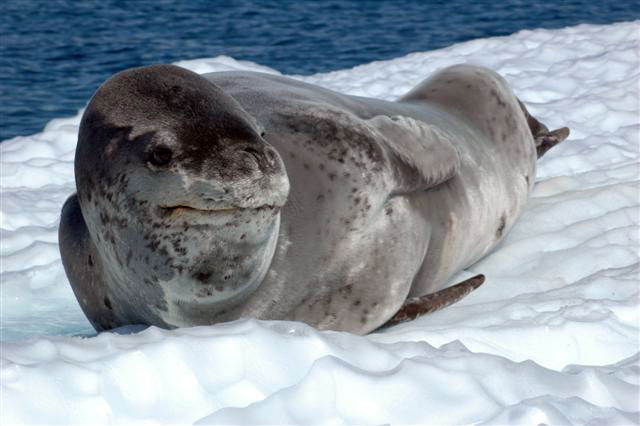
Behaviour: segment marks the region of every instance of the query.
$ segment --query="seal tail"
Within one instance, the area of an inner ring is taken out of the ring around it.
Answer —
[[[480,274],[457,284],[434,293],[416,297],[407,300],[400,309],[384,326],[389,326],[404,322],[410,321],[420,316],[437,311],[457,302],[482,285],[485,279],[484,275]]]
[[[538,121],[535,117],[531,116],[522,102],[518,100],[520,106],[526,118],[535,142],[537,153],[537,159],[541,158],[549,149],[563,141],[568,137],[570,132],[569,128],[565,127],[551,131],[542,123]]]

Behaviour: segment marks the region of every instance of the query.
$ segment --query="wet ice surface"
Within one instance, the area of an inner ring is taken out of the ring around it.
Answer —
[[[550,151],[539,163],[537,184],[525,212],[495,252],[452,279],[453,283],[478,272],[487,275],[486,284],[459,303],[438,313],[364,337],[315,330],[301,323],[246,320],[216,326],[168,331],[152,328],[130,336],[107,333],[91,338],[52,336],[93,333],[70,291],[57,251],[58,212],[65,198],[74,191],[73,159],[79,116],[51,121],[42,133],[0,143],[1,208],[0,223],[2,230],[0,285],[2,333],[2,407],[0,418],[3,423],[288,423],[350,423],[627,424],[640,422],[639,273],[639,227],[640,62],[638,51],[640,21],[604,26],[581,26],[558,30],[524,31],[508,37],[476,40],[447,48],[302,79],[343,92],[388,99],[398,97],[434,71],[455,63],[475,63],[493,68],[505,77],[533,114],[551,128],[569,126],[572,132],[568,141]],[[266,71],[264,67],[220,57],[179,63],[198,72],[237,69]]]

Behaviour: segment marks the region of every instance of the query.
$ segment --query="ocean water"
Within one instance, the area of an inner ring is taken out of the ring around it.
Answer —
[[[510,34],[522,29],[557,28],[584,23],[610,23],[640,18],[640,1],[609,1],[575,0],[553,2],[513,0],[482,2],[471,0],[424,1],[416,0],[394,1],[352,0],[307,2],[292,0],[213,1],[197,0],[184,1],[54,0],[1,0],[0,8],[0,141],[18,135],[25,135],[40,131],[50,118],[72,115],[85,104],[99,85],[112,74],[129,67],[188,59],[225,55],[266,65],[288,74],[313,74],[401,56],[411,52],[431,50],[469,39]]]

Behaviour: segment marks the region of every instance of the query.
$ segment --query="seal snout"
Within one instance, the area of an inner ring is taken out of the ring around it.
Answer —
[[[276,149],[264,140],[236,144],[228,149],[224,155],[236,166],[228,169],[229,176],[222,183],[224,194],[229,204],[239,209],[278,208],[283,206],[287,201],[290,185],[284,163]]]
[[[261,172],[266,173],[272,173],[277,172],[283,169],[283,165],[277,153],[274,148],[266,143],[259,144],[253,143],[251,144],[244,144],[237,148],[237,151],[254,162]]]

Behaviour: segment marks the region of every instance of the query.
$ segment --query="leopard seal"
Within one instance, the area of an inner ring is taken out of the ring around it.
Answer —
[[[274,320],[300,320],[319,328],[366,334],[393,318],[407,302],[442,290],[451,276],[481,258],[502,240],[522,211],[534,183],[537,157],[569,134],[567,128],[551,132],[528,113],[500,75],[486,68],[461,64],[437,72],[395,102],[346,95],[281,76],[250,72],[221,72],[199,75],[173,65],[155,65],[126,70],[108,79],[95,93],[82,116],[75,159],[76,192],[63,205],[59,234],[62,262],[76,297],[92,325],[99,331],[131,324],[146,324],[169,328],[209,324],[246,317]]]

